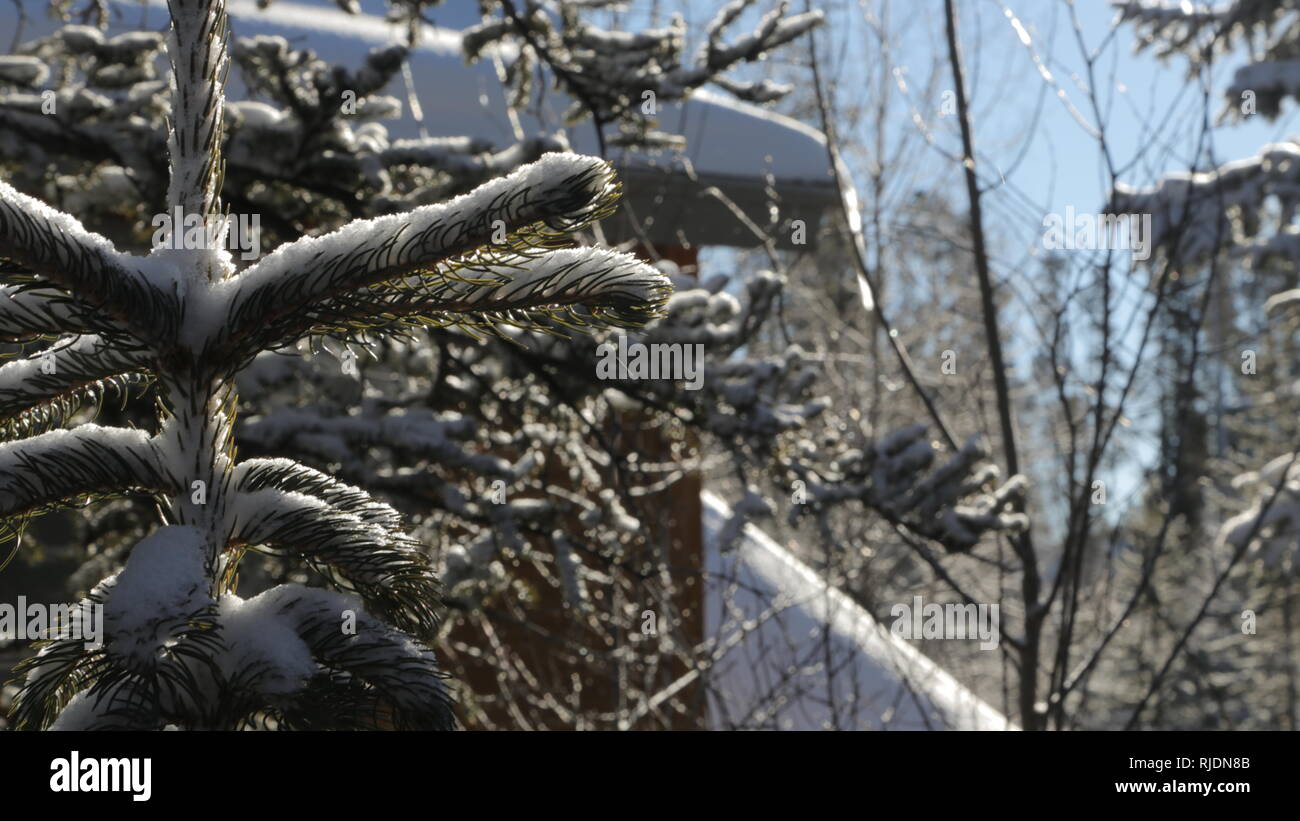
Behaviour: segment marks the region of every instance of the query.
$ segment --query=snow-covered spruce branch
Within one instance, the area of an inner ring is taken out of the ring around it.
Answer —
[[[0,427],[11,439],[15,435],[31,435],[63,424],[83,403],[100,401],[111,393],[121,394],[131,386],[147,380],[148,362],[136,352],[113,346],[98,336],[82,336],[61,339],[35,356],[0,365]]]
[[[158,493],[176,492],[178,485],[161,464],[153,442],[145,432],[86,424],[71,430],[56,430],[28,438],[0,444],[0,518],[9,519],[80,497],[140,490]]]
[[[239,463],[233,471],[234,488],[241,493],[254,493],[267,489],[278,489],[285,493],[297,493],[315,497],[337,509],[355,516],[363,522],[395,532],[402,527],[402,516],[388,504],[374,499],[364,490],[349,485],[319,471],[287,459],[248,459]]]
[[[1285,455],[1274,459],[1257,471],[1246,472],[1235,478],[1232,484],[1245,500],[1245,509],[1222,524],[1218,534],[1218,542],[1235,551],[1256,550],[1266,565],[1272,568],[1294,566],[1300,545],[1300,468],[1294,455]]]
[[[358,119],[367,119],[364,109],[365,100],[381,91],[399,70],[409,51],[405,46],[395,44],[373,49],[362,67],[354,71],[330,67],[308,50],[292,48],[284,37],[260,35],[236,40],[230,55],[243,71],[251,90],[268,97],[289,110],[300,113],[315,112],[325,106],[338,108],[342,91],[352,91],[363,108],[352,115]]]
[[[447,729],[450,703],[444,679],[433,652],[410,640],[408,636],[365,614],[354,598],[330,591],[283,584],[241,604],[250,610],[246,643],[264,659],[264,666],[274,669],[278,653],[256,636],[271,615],[305,646],[308,655],[330,672],[323,686],[318,676],[310,680],[304,693],[273,711],[270,717],[283,724],[308,729],[386,727],[390,728]],[[348,636],[338,629],[338,613],[351,610],[357,612],[357,636]],[[260,670],[236,657],[240,671]]]
[[[522,165],[534,162],[546,153],[567,150],[567,141],[558,136],[540,136],[526,139],[512,146],[499,150],[491,144],[479,139],[460,137],[431,137],[394,140],[379,151],[379,157],[384,167],[415,166],[447,172],[459,179],[477,181],[507,173]]]
[[[240,274],[225,248],[155,249],[147,258],[130,257],[64,215],[6,186],[0,188],[0,249],[45,291],[56,289],[85,316],[96,310],[127,308],[102,335],[59,338],[50,353],[61,366],[46,372],[28,358],[0,369],[0,386],[11,414],[45,414],[130,373],[155,379],[160,397],[157,434],[84,425],[0,445],[0,515],[20,516],[70,498],[143,489],[159,501],[164,525],[134,545],[122,571],[107,578],[90,594],[106,606],[105,642],[102,648],[79,648],[58,637],[27,664],[15,712],[24,727],[451,727],[446,685],[426,644],[438,624],[439,585],[424,554],[395,511],[359,490],[289,461],[235,461],[233,376],[256,355],[320,330],[322,316],[346,329],[398,330],[455,316],[468,325],[567,315],[579,308],[605,325],[635,324],[655,317],[671,289],[666,277],[629,257],[591,249],[549,252],[546,245],[612,210],[619,191],[610,166],[598,159],[553,153],[458,199],[292,243]],[[170,137],[170,204],[202,215],[219,208],[225,23],[221,0],[173,0],[170,45],[175,130]],[[240,558],[249,550],[292,552],[354,597],[284,585],[245,602],[234,591]],[[57,305],[16,306],[9,314],[14,335],[54,336],[65,330]]]
[[[86,230],[79,221],[13,189],[9,184],[0,181],[0,259],[9,260],[1,269],[12,282],[21,271],[63,291],[76,303],[77,315],[81,317],[105,316],[109,321],[97,320],[94,327],[110,332],[126,329],[136,336],[155,341],[174,331],[177,303],[175,296],[155,286],[132,258],[117,251],[106,238]]]
[[[266,550],[288,550],[361,594],[371,607],[391,622],[417,635],[431,636],[437,627],[437,618],[429,603],[438,599],[438,587],[419,542],[395,527],[364,520],[360,515],[310,495],[272,488],[236,494],[228,511],[232,542],[265,546]]]
[[[49,36],[21,44],[17,59],[37,67],[26,82],[17,82],[0,71],[0,142],[7,159],[14,160],[28,180],[46,175],[54,155],[92,163],[111,162],[130,169],[134,179],[146,189],[161,188],[166,182],[166,84],[156,78],[155,60],[165,40],[158,32],[127,32],[109,39],[92,26],[68,25]]]
[[[508,281],[487,270],[501,252],[512,252],[507,261],[522,260],[516,249],[535,248],[553,237],[582,227],[610,212],[620,192],[609,164],[596,158],[554,153],[503,178],[496,179],[446,203],[419,208],[411,212],[357,222],[323,237],[307,237],[283,246],[227,283],[229,330],[223,333],[236,357],[292,343],[321,323],[330,331],[345,323],[364,327],[367,310],[397,311],[409,300],[426,313],[435,306],[417,299],[429,282],[473,276],[476,284],[498,283],[503,288]],[[589,250],[574,279],[585,278],[598,284],[612,275],[608,257]],[[645,286],[637,296],[657,302],[667,295],[653,289],[668,283],[653,269],[643,266]],[[382,295],[405,294],[384,304],[369,303],[364,289],[385,284]],[[433,311],[492,311],[490,302],[477,306],[450,305]],[[618,260],[619,281],[629,281],[630,267]]]
[[[380,448],[427,460],[445,467],[491,477],[511,477],[514,473],[509,463],[499,457],[478,452],[464,442],[474,438],[475,430],[470,420],[458,414],[437,414],[425,409],[386,409],[364,401],[355,415],[339,415],[335,407],[319,403],[290,409],[278,409],[249,419],[238,428],[241,442],[261,452],[296,454],[295,458],[315,460],[325,464],[334,463],[351,481],[374,480],[378,477],[367,470],[367,452]]]
[[[114,638],[103,648],[86,652],[81,641],[58,637],[20,667],[31,695],[16,704],[18,726],[39,726],[50,719],[43,705],[64,704],[51,729],[63,730],[134,729],[154,723],[159,715],[188,715],[195,727],[221,728],[252,720],[253,726],[316,729],[372,729],[376,727],[448,729],[450,706],[444,680],[432,652],[411,641],[409,636],[366,614],[361,602],[348,594],[283,584],[246,600],[229,593],[216,602],[208,592],[202,536],[190,527],[164,527],[137,546],[123,571],[94,589],[88,600],[105,604],[106,632]],[[355,613],[355,635],[338,629],[339,613]],[[203,678],[226,683],[221,693]]]
[[[395,213],[433,202],[569,146],[562,134],[529,136],[515,144],[498,146],[467,138],[436,138],[390,141],[381,121],[400,115],[401,102],[381,93],[401,66],[406,49],[396,46],[374,49],[359,68],[329,65],[309,50],[292,48],[284,38],[261,36],[236,40],[231,55],[249,89],[269,100],[228,103],[223,116],[225,145],[222,169],[230,204],[237,213],[262,213],[264,244],[294,238],[301,233],[300,218],[320,225],[322,204],[330,203],[327,225],[336,222],[338,212],[364,217]],[[91,27],[73,25],[22,46],[23,60],[45,68],[44,75],[61,79],[46,90],[0,77],[0,155],[15,162],[24,190],[56,189],[70,208],[84,218],[111,223],[124,217],[142,221],[161,208],[167,194],[166,168],[158,162],[168,151],[167,121],[169,84],[154,77],[152,56],[165,40],[152,32],[132,32],[108,39]],[[83,166],[88,177],[52,172],[53,159]]]
[[[789,432],[803,430],[830,405],[826,397],[814,395],[817,379],[816,366],[804,351],[793,344],[775,356],[732,355],[750,342],[785,289],[781,277],[769,271],[759,271],[745,283],[743,301],[725,289],[725,276],[702,284],[689,277],[672,274],[677,289],[665,307],[665,316],[643,330],[629,332],[629,339],[646,344],[702,345],[706,355],[701,367],[700,388],[674,400],[676,409],[688,411],[692,421],[724,442],[756,444]],[[664,402],[673,390],[670,382],[610,381],[633,401]],[[591,361],[590,372],[597,372],[589,350],[572,351],[571,355]]]
[[[546,254],[510,252],[460,262],[463,267],[452,276],[421,274],[364,291],[353,299],[366,305],[370,314],[399,325],[453,326],[499,334],[498,326],[544,330],[567,327],[595,330],[611,327],[636,327],[646,323],[656,315],[648,306],[657,306],[671,293],[665,278],[632,256],[602,249],[585,248],[552,251]],[[348,326],[339,322],[347,306],[326,304],[317,325],[346,332]]]
[[[329,65],[309,50],[292,48],[284,38],[261,36],[236,40],[231,55],[248,88],[266,100],[229,103],[221,116],[224,157],[221,169],[230,206],[238,213],[262,213],[265,245],[300,236],[302,220],[321,225],[322,209],[331,213],[324,225],[336,224],[340,213],[369,218],[432,203],[569,146],[561,134],[529,136],[512,145],[492,145],[473,138],[436,138],[391,141],[381,121],[401,115],[401,101],[381,94],[401,65],[407,50],[399,46],[376,48],[358,68]],[[122,219],[144,224],[168,199],[166,158],[171,148],[168,127],[170,83],[157,78],[153,63],[166,38],[152,32],[130,32],[110,38],[87,26],[71,25],[21,46],[13,72],[0,71],[0,157],[12,162],[23,190],[56,190],[68,209],[85,219],[114,225]],[[210,122],[190,139],[205,142],[217,132]],[[210,173],[202,158],[190,169],[201,177]],[[83,167],[83,175],[60,173],[68,167]],[[216,57],[199,51],[199,61]]]
[[[74,301],[59,290],[30,283],[26,285],[12,285],[0,287],[0,341],[8,343],[27,342],[38,338],[88,333],[93,323],[81,317]],[[0,262],[0,277],[22,276],[21,266]]]
[[[171,174],[167,200],[169,208],[179,206],[188,214],[206,215],[219,209],[218,198],[221,170],[221,140],[225,106],[224,86],[228,69],[227,24],[223,0],[167,0],[172,23],[169,33],[167,51],[171,66],[172,128],[169,135]]]
[[[1298,203],[1295,193],[1300,149],[1293,140],[1263,146],[1255,155],[1202,171],[1168,174],[1151,188],[1117,185],[1109,212],[1152,214],[1151,242],[1167,256],[1177,251],[1180,262],[1203,263],[1207,255],[1226,248],[1255,268],[1277,259],[1289,263],[1300,250],[1296,234],[1288,228]],[[1300,97],[1293,43],[1285,31],[1295,28],[1294,10],[1285,4],[1233,0],[1220,4],[1172,4],[1148,0],[1113,2],[1121,19],[1138,31],[1137,49],[1153,48],[1161,58],[1178,55],[1188,58],[1188,72],[1198,71],[1204,59],[1217,54],[1230,54],[1242,40],[1255,44],[1245,65],[1240,67],[1224,92],[1224,115],[1237,119],[1257,114],[1273,120],[1280,114],[1283,99]]]

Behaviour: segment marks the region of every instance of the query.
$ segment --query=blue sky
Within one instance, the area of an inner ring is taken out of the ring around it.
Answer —
[[[1068,205],[1093,209],[1104,201],[1105,170],[1088,129],[1097,126],[1084,91],[1089,81],[1066,3],[1049,0],[1014,0],[1004,3],[969,0],[961,4],[966,16],[968,48],[972,36],[981,36],[978,71],[991,82],[974,86],[981,146],[987,160],[1008,160],[1024,149],[1027,156],[1009,179],[1049,210],[1059,213]],[[1150,184],[1159,174],[1186,169],[1192,157],[1203,108],[1201,90],[1186,81],[1186,61],[1179,56],[1162,63],[1149,52],[1134,54],[1138,33],[1128,24],[1114,29],[1115,11],[1102,0],[1078,0],[1073,4],[1081,27],[1083,44],[1097,55],[1095,81],[1102,96],[1104,121],[1117,164],[1137,163],[1123,177],[1131,183]],[[1294,128],[1294,112],[1289,110],[1275,123],[1258,116],[1224,123],[1211,131],[1213,157],[1222,162],[1254,154],[1261,145],[1287,137]],[[1216,115],[1222,106],[1222,93],[1243,57],[1235,55],[1220,62],[1211,81]],[[1038,54],[1054,77],[1056,88],[1047,85],[1035,66],[1033,55]],[[1045,87],[1042,116],[1030,132],[1024,130]],[[1009,9],[1021,23],[1018,28],[999,7]]]
[[[1062,213],[1067,206],[1094,211],[1105,202],[1106,177],[1094,134],[1098,121],[1086,94],[1088,79],[1069,11],[1073,8],[1079,20],[1084,48],[1096,54],[1095,75],[1105,128],[1117,166],[1129,166],[1121,177],[1131,184],[1148,185],[1165,173],[1186,169],[1193,156],[1203,107],[1201,91],[1185,77],[1186,61],[1176,56],[1162,63],[1149,52],[1133,53],[1139,35],[1130,24],[1115,28],[1116,12],[1102,0],[960,0],[961,28],[981,172],[991,182],[1003,174],[1009,190],[990,193],[1000,230],[1011,243],[1026,247],[1041,238],[1041,213]],[[959,146],[956,119],[940,116],[942,93],[953,86],[945,59],[942,0],[891,2],[892,27],[902,34],[887,63],[905,75],[910,93],[907,100],[927,121],[939,147],[953,154]],[[832,53],[841,102],[855,100],[854,86],[864,61],[882,62],[883,56],[869,43],[862,17],[866,8],[877,9],[881,3],[852,0],[830,0],[817,4],[830,12],[834,25],[820,35]],[[1258,116],[1214,126],[1208,144],[1219,163],[1254,154],[1264,144],[1286,138],[1295,130],[1294,112],[1289,106],[1279,120],[1269,122]],[[1238,55],[1222,59],[1215,69],[1211,87],[1215,116],[1222,109],[1222,92],[1243,60]],[[959,170],[942,168],[940,152],[932,152],[933,184],[946,187],[960,181]],[[896,107],[890,126],[897,133],[918,127]],[[1036,56],[1053,80],[1046,82]],[[934,68],[939,72],[933,85],[927,82]]]

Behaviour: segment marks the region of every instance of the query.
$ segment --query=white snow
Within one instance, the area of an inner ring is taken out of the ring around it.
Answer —
[[[1241,236],[1239,226],[1255,219],[1271,197],[1278,199],[1287,215],[1293,214],[1300,203],[1300,145],[1293,143],[1276,143],[1263,146],[1255,156],[1232,161],[1206,172],[1179,172],[1166,175],[1152,188],[1117,184],[1108,212],[1151,214],[1150,243],[1164,251],[1177,246],[1183,261],[1196,260],[1221,249],[1230,250],[1258,259],[1271,251],[1286,249],[1295,236],[1280,232],[1274,236]]]
[[[315,412],[311,407],[300,410],[283,410],[250,419],[242,429],[241,440],[266,449],[290,447],[343,464],[354,474],[365,470],[363,456],[370,447],[387,446],[423,456],[448,466],[460,466],[485,475],[505,476],[510,474],[510,463],[497,456],[458,444],[474,435],[474,420],[454,413],[436,414],[430,411],[393,409],[381,415],[332,416]]]
[[[49,731],[80,731],[92,725],[99,717],[104,708],[111,706],[111,698],[105,698],[101,703],[84,691],[73,696],[64,707],[56,719],[49,727]]]
[[[730,553],[718,550],[718,534],[732,516],[728,506],[712,493],[702,493],[707,574],[705,609],[706,637],[723,649],[707,680],[711,690],[710,719],[713,728],[725,728],[727,719],[749,718],[745,725],[801,730],[825,729],[832,718],[827,692],[834,693],[840,726],[864,729],[908,729],[1002,730],[1018,728],[907,641],[894,635],[842,592],[828,586],[813,570],[751,525]],[[821,633],[829,629],[834,678],[828,681]]]
[[[44,360],[45,352],[40,355],[10,361],[0,366],[0,397],[9,392],[21,390],[30,379],[39,379],[43,372],[41,368],[49,366]],[[81,336],[60,339],[47,350],[56,363],[60,355],[83,356],[104,352],[103,341],[97,336]]]
[[[211,603],[208,578],[205,570],[206,548],[203,536],[196,528],[181,525],[163,526],[136,545],[122,571],[114,578],[105,608],[105,633],[112,652],[140,661],[153,658],[181,624]]]
[[[53,288],[34,290],[22,286],[13,285],[0,288],[0,333],[14,337],[21,337],[37,333],[54,333],[60,330],[63,323],[70,321],[72,314],[68,303],[61,299],[63,293]]]
[[[1253,548],[1266,566],[1277,568],[1295,557],[1300,549],[1300,461],[1293,462],[1292,455],[1285,455],[1274,459],[1259,470],[1241,474],[1233,480],[1233,487],[1245,492],[1249,501],[1247,509],[1223,523],[1218,534],[1218,543],[1231,549],[1245,548],[1248,537],[1253,541]]]
[[[20,56],[0,56],[0,80],[21,85],[38,85],[44,82],[48,76],[48,69],[40,59],[34,57]]]
[[[292,119],[287,111],[279,109],[260,101],[236,101],[228,104],[227,108],[232,122],[238,119],[240,127],[250,127],[260,129],[282,130],[291,133],[295,128]]]
[[[280,594],[274,588],[246,601],[233,594],[225,594],[220,601],[221,637],[227,649],[219,660],[223,673],[229,679],[254,675],[254,689],[260,693],[272,696],[286,696],[301,690],[316,672],[318,667],[308,647],[295,630],[295,626],[281,615]]]

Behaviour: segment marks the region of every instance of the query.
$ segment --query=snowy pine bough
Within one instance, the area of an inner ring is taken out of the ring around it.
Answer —
[[[133,548],[123,568],[94,587],[89,598],[105,606],[104,644],[96,649],[57,635],[19,668],[25,679],[15,707],[16,725],[25,728],[346,727],[449,728],[454,724],[447,687],[428,644],[438,623],[439,586],[426,557],[393,508],[363,491],[288,459],[237,459],[233,435],[234,377],[259,354],[325,333],[350,340],[423,326],[455,326],[493,334],[500,327],[599,329],[640,325],[656,316],[672,288],[662,273],[625,254],[593,248],[552,249],[563,236],[609,213],[620,189],[605,161],[576,155],[552,154],[445,203],[349,224],[336,232],[289,243],[240,272],[224,247],[156,249],[146,257],[128,256],[72,218],[0,182],[0,269],[6,282],[0,304],[0,334],[11,344],[54,340],[49,353],[0,367],[0,392],[9,440],[0,445],[0,514],[10,523],[70,501],[127,493],[153,497],[162,524]],[[205,216],[220,215],[226,23],[221,0],[172,0],[168,52],[173,69],[168,208]],[[235,594],[239,558],[249,549],[291,552],[336,583],[337,591],[282,584],[246,601]],[[159,384],[156,431],[85,425],[63,428],[81,405],[148,378]]]
[[[667,26],[638,32],[610,31],[585,20],[582,11],[618,5],[610,0],[551,4],[532,0],[501,0],[483,5],[490,12],[483,22],[465,31],[464,50],[469,59],[479,59],[490,45],[508,44],[494,56],[507,61],[505,72],[513,106],[525,106],[533,96],[536,68],[540,64],[550,66],[557,86],[575,99],[565,118],[574,124],[590,116],[603,141],[604,125],[616,123],[619,127],[610,144],[636,146],[656,145],[682,147],[683,137],[659,131],[657,113],[661,104],[684,99],[706,83],[716,85],[738,98],[755,103],[773,102],[788,94],[793,87],[767,79],[740,81],[725,73],[743,63],[757,61],[823,23],[821,10],[790,14],[784,0],[762,15],[752,31],[727,42],[728,31],[757,1],[733,0],[723,5],[705,28],[705,38],[692,58],[686,54],[687,26],[681,15],[675,14]]]

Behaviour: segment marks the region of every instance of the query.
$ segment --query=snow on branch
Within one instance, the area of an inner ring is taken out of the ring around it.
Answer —
[[[153,669],[176,649],[176,637],[192,630],[198,622],[211,621],[212,599],[206,563],[207,550],[204,534],[192,527],[174,525],[161,527],[136,545],[122,571],[100,585],[106,594],[104,614],[105,646],[110,655],[122,660],[129,669],[143,671]]]
[[[986,532],[1003,531],[1017,532],[1029,526],[1026,515],[1010,511],[1011,502],[1023,495],[1027,486],[1023,476],[1015,476],[1000,485],[997,466],[984,462],[988,454],[978,437],[972,437],[958,452],[951,454],[945,462],[935,465],[937,453],[925,425],[915,425],[881,437],[868,451],[850,450],[841,455],[827,472],[821,473],[796,467],[795,472],[807,483],[808,505],[795,506],[790,515],[792,521],[822,506],[857,499],[889,520],[925,538],[938,542],[952,552],[968,552]]]
[[[438,584],[418,541],[400,531],[336,507],[318,497],[271,488],[249,492],[236,492],[228,511],[232,541],[294,551],[322,570],[327,566],[334,576],[353,588],[385,618],[419,636],[430,636],[437,627]]]
[[[0,444],[0,517],[10,517],[78,497],[136,489],[161,492],[177,487],[177,483],[165,474],[149,436],[143,431],[84,424],[73,430],[57,430],[26,439]]]
[[[132,258],[116,251],[108,240],[83,228],[79,221],[15,190],[0,180],[0,258],[8,259],[63,290],[77,303],[81,315],[106,314],[141,339],[155,339],[173,324],[178,309],[175,296],[156,289]]]
[[[49,727],[50,731],[142,731],[162,729],[156,699],[156,693],[145,678],[138,676],[127,676],[107,680],[103,686],[96,686],[72,696]]]
[[[1119,21],[1133,24],[1142,35],[1137,42],[1137,49],[1154,48],[1157,57],[1164,58],[1177,54],[1188,55],[1194,63],[1210,52],[1227,53],[1242,39],[1259,40],[1292,11],[1286,3],[1259,2],[1255,0],[1236,0],[1215,4],[1182,0],[1112,0],[1111,4],[1119,14]]]
[[[699,364],[698,389],[685,392],[684,397],[670,381],[625,380],[611,381],[628,398],[670,403],[678,408],[689,409],[695,423],[726,441],[762,442],[785,433],[802,429],[829,407],[829,399],[814,394],[819,365],[796,344],[770,356],[732,355],[747,344],[774,308],[784,289],[784,279],[771,271],[760,271],[746,280],[741,298],[725,289],[728,277],[722,275],[705,284],[673,273],[669,278],[677,288],[664,306],[664,316],[643,328],[627,332],[628,343],[699,345],[704,353]],[[589,372],[597,372],[591,346],[571,346],[566,355],[572,359],[590,360]]]
[[[1246,98],[1254,101],[1254,112],[1272,120],[1280,115],[1282,102],[1286,99],[1300,99],[1300,59],[1270,59],[1251,63],[1237,68],[1231,83],[1225,91],[1226,113],[1238,116],[1242,114],[1241,105]]]
[[[523,165],[535,162],[547,153],[567,151],[569,143],[560,136],[537,136],[500,150],[480,139],[435,137],[394,140],[378,154],[385,167],[404,166],[417,166],[450,172],[460,179],[478,181],[510,172]]]
[[[332,507],[356,516],[365,523],[395,531],[403,525],[400,514],[388,504],[375,500],[366,491],[337,480],[326,474],[288,459],[275,459],[248,459],[239,463],[233,470],[233,487],[242,492],[252,493],[266,489],[278,489],[285,492],[306,494],[318,498]]]
[[[1164,2],[1157,0],[1126,0],[1112,3],[1120,15],[1119,22],[1131,24],[1139,34],[1136,43],[1137,50],[1151,49],[1162,59],[1178,54],[1188,58],[1187,69],[1190,77],[1204,61],[1218,55],[1233,55],[1239,44],[1245,43],[1250,45],[1248,62],[1236,69],[1232,81],[1224,91],[1226,105],[1223,114],[1235,118],[1256,113],[1271,119],[1279,116],[1283,99],[1300,97],[1300,85],[1296,80],[1299,65],[1285,31],[1295,27],[1294,9],[1288,4],[1242,0],[1213,4],[1206,3]]]
[[[214,602],[206,590],[200,534],[190,528],[174,527],[160,531],[134,549],[140,558],[92,592],[87,602],[109,602],[105,612],[107,647],[87,649],[82,641],[56,639],[19,667],[29,682],[15,702],[14,718],[19,729],[49,725],[54,730],[156,730],[198,712],[208,726],[289,729],[451,729],[454,725],[449,692],[431,650],[368,614],[360,602],[345,594],[284,584],[246,600],[230,592]],[[131,671],[100,675],[110,659],[131,663]],[[225,696],[215,702],[208,698],[218,688]]]
[[[81,317],[74,301],[60,291],[34,283],[0,287],[0,341],[11,343],[26,342],[37,338],[86,333],[92,328],[93,322]],[[21,266],[7,265],[0,260],[0,277],[21,275]]]
[[[452,200],[405,213],[350,223],[344,228],[321,237],[307,237],[285,245],[229,282],[229,338],[246,353],[291,343],[312,328],[311,311],[320,301],[342,298],[349,292],[449,263],[454,267],[457,257],[531,231],[552,234],[575,230],[605,215],[615,204],[619,190],[611,167],[603,160],[578,155],[554,153]]]
[[[454,727],[450,696],[442,673],[431,650],[367,614],[354,599],[344,594],[292,585],[282,585],[259,595],[263,608],[291,627],[329,673],[316,681],[305,697],[283,707],[278,714],[286,725],[307,729],[338,726],[338,722],[352,722],[358,727],[388,726],[397,729],[444,730]],[[350,613],[356,620],[355,634],[340,629],[342,616]]]
[[[406,46],[393,44],[374,49],[368,54],[363,66],[354,71],[330,67],[310,50],[292,48],[288,40],[278,36],[257,35],[236,40],[231,50],[232,57],[244,73],[245,80],[253,92],[271,98],[291,111],[303,112],[327,106],[337,108],[343,91],[352,91],[359,101],[382,90],[398,72],[408,53]]]
[[[671,284],[661,273],[631,255],[595,248],[557,250],[544,254],[516,253],[476,255],[465,261],[455,277],[421,274],[364,291],[356,296],[357,303],[368,305],[369,316],[411,324],[484,329],[495,333],[497,324],[539,330],[563,328],[590,330],[611,327],[639,327],[655,317],[671,291]],[[343,311],[325,303],[318,325],[328,327],[346,317]]]
[[[510,476],[510,464],[499,457],[479,452],[460,443],[474,436],[474,420],[454,413],[439,414],[423,409],[394,409],[377,413],[367,405],[359,415],[335,415],[314,407],[279,410],[250,419],[240,429],[241,440],[266,452],[283,450],[317,456],[323,463],[337,463],[346,474],[365,474],[365,455],[379,447],[425,458],[440,465],[459,468],[490,476]],[[331,497],[320,491],[276,483],[283,489],[311,493],[329,501]]]
[[[222,172],[220,155],[224,109],[224,86],[228,69],[228,25],[223,0],[168,0],[171,22],[168,44],[168,54],[172,70],[172,127],[169,138],[171,177],[167,200],[168,208],[179,206],[188,214],[205,215],[216,210]]]
[[[147,362],[138,354],[109,344],[96,335],[63,339],[36,355],[0,366],[0,427],[10,436],[31,434],[67,420],[86,401],[96,402],[110,392],[122,392],[130,385],[147,380]]]
[[[135,545],[123,570],[99,583],[81,605],[103,607],[103,644],[89,647],[82,636],[61,636],[43,646],[39,654],[20,665],[26,683],[15,704],[15,718],[19,727],[61,730],[161,730],[167,716],[174,716],[204,698],[203,674],[220,645],[215,629],[216,609],[210,591],[204,535],[192,527],[164,526]]]
[[[615,140],[622,143],[671,142],[673,137],[653,130],[653,114],[646,116],[641,108],[651,94],[655,111],[659,104],[685,99],[697,88],[713,82],[740,98],[753,102],[771,102],[789,93],[791,87],[764,80],[743,83],[722,74],[742,63],[763,60],[767,53],[799,37],[824,21],[820,10],[789,15],[786,1],[762,16],[752,31],[727,42],[727,31],[756,0],[736,0],[724,6],[706,29],[706,38],[693,60],[685,54],[687,27],[679,14],[666,27],[636,32],[606,30],[583,19],[581,4],[563,3],[555,7],[533,0],[500,0],[501,15],[464,31],[462,47],[468,60],[479,59],[492,44],[508,41],[520,47],[498,50],[495,56],[509,60],[507,69],[512,105],[520,108],[531,102],[534,67],[539,61],[551,68],[557,84],[576,99],[566,118],[573,123],[591,115],[601,125],[618,121],[622,130]]]
[[[292,47],[284,37],[260,36],[235,40],[230,53],[248,89],[260,99],[227,103],[223,114],[224,158],[219,167],[226,201],[237,213],[261,213],[264,245],[298,237],[305,219],[326,228],[340,224],[344,214],[354,218],[397,213],[433,202],[537,159],[548,152],[569,150],[562,132],[524,137],[515,143],[499,145],[463,138],[392,140],[381,121],[400,115],[402,102],[381,93],[401,68],[406,48],[390,45],[374,49],[359,67],[332,65],[308,49]],[[172,80],[157,79],[154,57],[165,39],[153,32],[128,32],[109,39],[91,27],[73,25],[20,46],[25,61],[42,65],[63,84],[50,90],[54,98],[0,75],[0,135],[16,161],[23,190],[57,189],[67,209],[87,219],[145,218],[164,207],[168,192],[167,165],[159,160],[169,152]],[[205,179],[207,159],[185,166]],[[320,223],[324,202],[338,209]],[[197,112],[211,120],[215,111]]]
[[[1300,465],[1294,455],[1284,455],[1271,461],[1259,470],[1241,474],[1233,480],[1232,487],[1249,500],[1246,508],[1222,524],[1218,536],[1219,543],[1244,552],[1249,546],[1258,552],[1266,564],[1276,567],[1286,560],[1294,562],[1300,542]]]
[[[1300,235],[1288,227],[1300,204],[1300,145],[1291,142],[1265,145],[1256,156],[1223,164],[1210,172],[1168,174],[1154,187],[1145,189],[1118,184],[1106,212],[1113,214],[1137,213],[1151,215],[1150,244],[1163,255],[1185,261],[1201,261],[1217,251],[1232,249],[1249,266],[1257,266],[1277,257],[1285,262],[1300,258]],[[1266,211],[1272,199],[1280,206],[1275,217]]]

